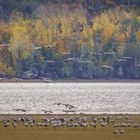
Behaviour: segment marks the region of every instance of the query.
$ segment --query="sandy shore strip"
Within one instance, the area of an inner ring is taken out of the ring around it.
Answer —
[[[0,79],[0,83],[140,83],[140,79],[91,79],[93,80],[85,79],[51,79],[47,80],[37,79],[23,80],[25,79]]]

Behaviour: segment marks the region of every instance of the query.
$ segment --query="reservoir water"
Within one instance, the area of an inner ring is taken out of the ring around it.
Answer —
[[[51,113],[55,114],[57,113],[61,114],[70,113],[96,113],[94,114],[101,113],[131,113],[135,114],[140,113],[140,83],[0,83],[0,114],[25,114],[23,113],[38,114]]]

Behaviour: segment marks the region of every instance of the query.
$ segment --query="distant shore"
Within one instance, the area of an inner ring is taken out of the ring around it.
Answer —
[[[91,79],[93,80],[85,79],[54,79],[56,80],[52,79],[50,80],[34,79],[28,80],[21,79],[15,80],[17,79],[5,79],[3,80],[4,79],[0,80],[0,83],[140,83],[140,80],[138,79],[139,80],[135,79]]]

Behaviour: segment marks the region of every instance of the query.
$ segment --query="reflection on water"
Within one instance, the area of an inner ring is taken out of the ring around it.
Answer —
[[[81,113],[104,113],[102,112],[111,113],[140,113],[140,83],[25,83],[0,83],[0,113],[36,113],[40,114],[44,113],[62,113],[69,112],[74,113],[72,112]]]

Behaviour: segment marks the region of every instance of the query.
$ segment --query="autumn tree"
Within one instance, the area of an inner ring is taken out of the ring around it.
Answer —
[[[24,19],[23,15],[20,13],[14,13],[14,14],[11,18],[11,22],[9,24],[11,34],[10,41],[10,45],[9,50],[12,54],[14,63],[16,66],[16,62],[20,60],[25,58],[31,54],[34,48],[33,49],[33,44],[32,39],[30,35],[32,28],[32,24],[30,20]]]

